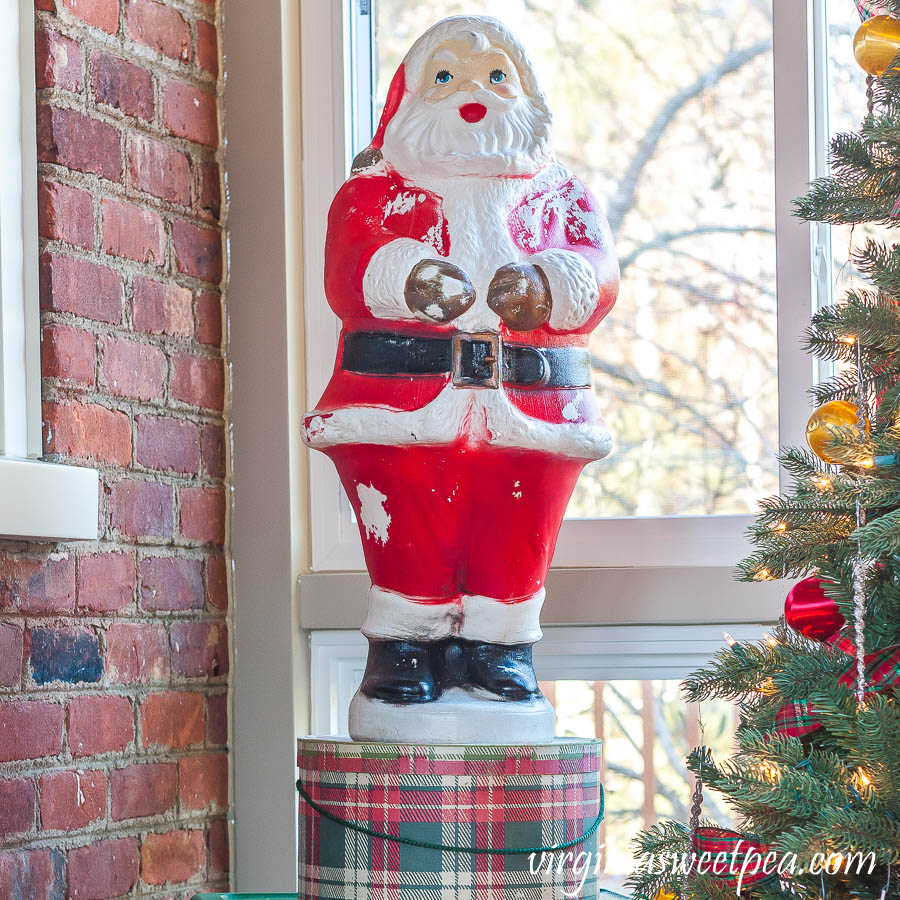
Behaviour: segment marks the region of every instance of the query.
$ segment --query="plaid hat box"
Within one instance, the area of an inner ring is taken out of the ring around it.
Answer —
[[[594,868],[599,854],[597,826],[602,815],[602,789],[599,780],[601,741],[562,738],[545,745],[511,746],[451,746],[356,743],[348,739],[309,737],[298,740],[299,799],[299,899],[307,900],[559,900],[564,889],[570,894],[585,879],[578,897],[594,900],[600,892]],[[543,849],[572,845],[549,853]]]

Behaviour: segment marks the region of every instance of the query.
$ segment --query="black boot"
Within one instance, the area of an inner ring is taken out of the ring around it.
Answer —
[[[532,644],[505,645],[482,642],[462,641],[468,664],[467,671],[469,685],[486,690],[504,699],[516,701],[529,699],[540,695],[532,660]]]
[[[370,639],[367,663],[360,690],[367,696],[395,704],[423,703],[433,701],[439,696],[440,690],[435,678],[433,655],[434,651],[432,643],[418,643]]]

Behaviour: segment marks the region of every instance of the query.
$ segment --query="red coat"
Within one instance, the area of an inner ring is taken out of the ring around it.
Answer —
[[[442,198],[403,179],[392,167],[384,163],[351,177],[337,193],[329,213],[325,260],[325,289],[328,302],[343,324],[342,339],[347,332],[383,330],[421,336],[450,335],[456,330],[454,323],[443,325],[417,319],[376,318],[366,304],[362,282],[374,253],[397,238],[413,239],[433,246],[428,255],[449,257],[455,262],[451,240],[452,224],[445,218]],[[588,263],[597,281],[596,300],[586,319],[571,330],[555,330],[546,324],[530,332],[509,332],[501,323],[498,330],[505,340],[525,345],[587,347],[590,332],[614,305],[618,287],[618,268],[605,218],[593,197],[579,181],[559,167],[563,179],[529,192],[527,182],[506,215],[510,237],[520,256],[504,262],[521,262],[544,250],[572,251]],[[408,411],[426,407],[449,382],[449,376],[383,377],[342,371],[339,348],[334,373],[316,409],[316,416],[361,405]],[[504,385],[500,389],[520,412],[549,424],[604,424],[590,390],[515,387]],[[405,197],[414,197],[417,202],[403,203]],[[571,405],[576,392],[579,396],[576,406]]]

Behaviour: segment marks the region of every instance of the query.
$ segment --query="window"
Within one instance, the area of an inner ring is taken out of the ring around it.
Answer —
[[[591,339],[595,388],[617,444],[611,457],[586,469],[576,488],[554,557],[556,567],[731,567],[747,548],[742,537],[758,498],[778,491],[777,447],[802,439],[806,392],[814,373],[797,342],[814,303],[811,228],[790,218],[789,199],[802,192],[812,173],[809,152],[817,125],[812,114],[812,49],[821,46],[822,0],[808,20],[805,5],[709,0],[687,6],[666,0],[643,25],[639,45],[632,45],[621,9],[609,0],[587,5],[572,0],[493,4],[483,9],[452,0],[440,14],[483,12],[512,22],[538,67],[555,116],[555,148],[565,163],[586,180],[609,214],[624,274],[619,302]],[[333,364],[338,328],[320,290],[325,213],[355,151],[367,143],[391,77],[408,46],[436,18],[432,8],[407,0],[352,1],[340,9],[303,5],[304,63],[311,75],[303,80],[304,133],[304,240],[308,362],[308,402],[315,405]],[[363,569],[362,553],[349,506],[327,459],[311,453],[312,551],[315,571]],[[330,113],[312,73],[324,69],[341,75]]]
[[[549,628],[535,648],[535,664],[544,693],[555,707],[559,736],[597,737],[604,741],[606,815],[600,840],[606,847],[603,861],[606,887],[620,890],[632,866],[632,840],[637,831],[659,819],[688,820],[693,779],[683,764],[689,750],[704,743],[720,756],[731,753],[738,714],[735,705],[717,700],[691,707],[682,700],[678,683],[724,645],[719,626],[666,627],[628,626],[607,628]],[[349,702],[360,681],[365,665],[366,641],[356,631],[313,632],[311,643],[313,697],[312,718],[313,734],[346,734]],[[730,825],[730,811],[707,790],[705,803],[722,825]],[[757,639],[763,634],[763,626],[741,626],[731,630],[738,639]]]
[[[41,398],[39,336],[38,262],[33,4],[28,0],[0,0],[0,119],[5,125],[0,131],[0,536],[55,538],[93,538],[97,536],[98,479],[96,471],[31,461],[41,455]]]

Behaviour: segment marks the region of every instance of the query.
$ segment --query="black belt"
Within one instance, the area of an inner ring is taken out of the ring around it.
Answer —
[[[519,386],[580,388],[591,386],[590,355],[587,349],[568,347],[538,347],[507,343],[495,332],[466,333],[458,332],[449,337],[416,337],[387,332],[351,332],[344,335],[341,367],[345,370],[361,374],[398,376],[451,374],[455,386],[498,388],[501,382]]]

